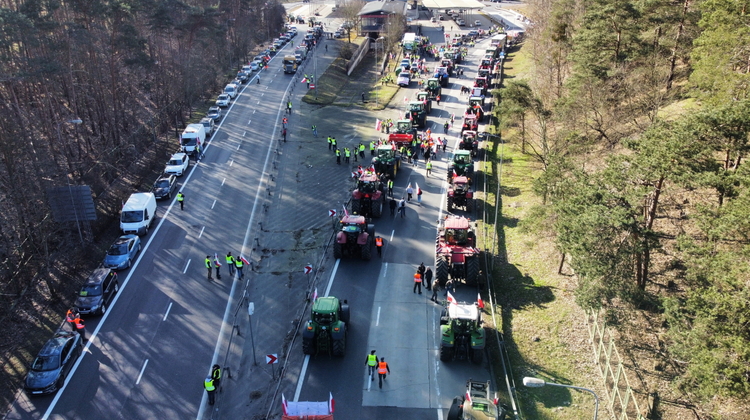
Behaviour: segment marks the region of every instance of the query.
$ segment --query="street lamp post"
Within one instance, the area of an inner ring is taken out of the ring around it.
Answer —
[[[72,204],[75,216],[77,229],[79,234],[79,238],[82,244],[84,243],[79,221],[76,203],[73,197],[72,191],[72,187],[70,181],[70,175],[66,174],[66,179],[69,192],[70,199]],[[60,127],[62,123],[76,124],[81,124],[83,120],[79,119],[73,119],[69,120],[61,121],[57,123],[57,128],[58,144],[62,147],[62,139],[60,131]],[[71,170],[70,165],[68,165],[69,172]]]
[[[543,387],[546,385],[562,387],[575,389],[581,391],[585,391],[590,393],[594,396],[595,400],[595,409],[594,420],[597,420],[598,417],[599,399],[597,395],[593,390],[586,388],[569,385],[560,384],[551,382],[547,382],[541,379],[532,377],[524,377],[523,382],[524,386],[534,388]]]
[[[382,42],[385,38],[381,36],[381,37],[377,38],[375,42],[376,56],[376,65],[378,66],[380,78],[381,78],[380,84],[377,85],[376,104],[376,108],[379,107],[379,97],[380,87],[382,84],[382,80],[383,76],[382,71],[382,67],[380,66],[378,54],[378,46],[379,44],[384,56],[384,53],[383,46]]]

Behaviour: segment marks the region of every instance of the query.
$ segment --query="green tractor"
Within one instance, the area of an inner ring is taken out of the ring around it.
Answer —
[[[440,323],[441,342],[440,349],[440,360],[444,362],[455,360],[470,360],[476,364],[480,364],[483,358],[486,341],[484,326],[482,326],[481,313],[477,304],[459,304],[451,302],[441,312]]]
[[[442,88],[440,82],[437,78],[431,78],[427,80],[427,85],[426,90],[429,94],[430,99],[434,99],[441,94]]]
[[[426,115],[427,117],[426,107],[424,103],[420,101],[411,101],[408,105],[405,118],[411,120],[412,126],[420,129],[424,129],[426,125]]]
[[[469,150],[457,150],[454,154],[453,159],[449,164],[447,172],[447,179],[450,184],[455,176],[466,176],[470,180],[473,178],[474,166],[471,155],[473,151]]]
[[[390,145],[382,145],[377,147],[376,152],[376,156],[372,160],[372,164],[376,172],[384,174],[389,179],[395,179],[397,173],[401,162],[401,157],[397,155],[397,151]]]
[[[432,109],[432,98],[429,97],[429,92],[425,91],[421,91],[417,93],[417,100],[423,102],[425,105],[425,107],[427,114],[430,114]]]
[[[304,354],[313,355],[326,353],[333,356],[344,356],[346,348],[347,325],[350,318],[350,310],[346,299],[342,302],[336,297],[318,297],[313,303],[311,311],[311,319],[307,321],[302,333],[302,349]]]

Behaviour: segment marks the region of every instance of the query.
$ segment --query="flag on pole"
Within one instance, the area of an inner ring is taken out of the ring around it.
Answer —
[[[317,300],[318,296],[317,286],[314,290],[313,296],[312,299],[314,303]]]
[[[447,300],[449,303],[449,304],[453,305],[457,304],[457,302],[456,300],[450,292],[448,290],[447,295]]]
[[[217,267],[221,267],[221,262],[220,264],[219,259],[216,253],[215,252],[214,258],[214,262]]]
[[[250,263],[248,260],[247,261],[243,255],[240,255],[240,258],[243,263],[247,265],[251,264]]]
[[[343,211],[345,215],[345,216],[349,216],[348,212],[345,206],[341,206],[343,207]]]
[[[334,413],[335,403],[333,396],[332,398],[332,393],[329,392],[329,414],[333,414]]]
[[[477,302],[480,309],[484,308],[485,305],[484,304],[480,294],[478,292]]]
[[[382,121],[378,119],[376,119],[376,125],[375,127],[376,131],[381,131],[382,127]]]
[[[469,390],[467,390],[466,393],[466,402],[467,400],[470,406],[472,402],[472,400]]]
[[[288,406],[287,402],[283,393],[282,394],[282,403],[283,413],[285,416],[288,415]]]
[[[305,76],[301,81],[301,83],[307,83],[307,79]]]

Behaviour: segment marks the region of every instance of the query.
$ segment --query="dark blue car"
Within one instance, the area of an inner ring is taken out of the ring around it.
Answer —
[[[25,379],[24,386],[25,391],[31,395],[42,395],[54,393],[63,386],[65,379],[81,354],[83,346],[81,337],[78,333],[66,331],[60,331],[44,345],[32,363]]]

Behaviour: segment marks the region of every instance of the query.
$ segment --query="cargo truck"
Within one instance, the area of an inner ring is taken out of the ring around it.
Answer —
[[[285,74],[292,74],[296,73],[297,67],[296,57],[293,55],[288,55],[283,57],[283,69]]]

